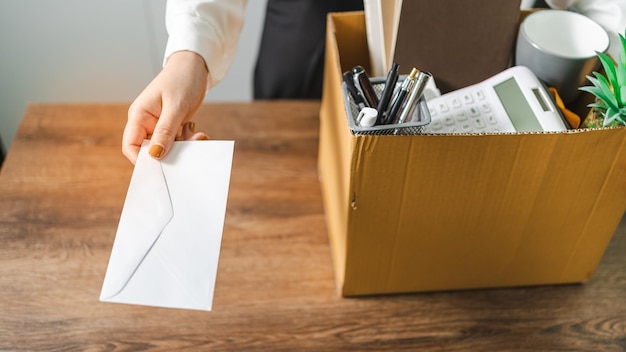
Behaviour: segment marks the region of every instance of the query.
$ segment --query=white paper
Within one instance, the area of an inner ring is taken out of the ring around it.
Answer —
[[[211,310],[225,214],[234,146],[234,141],[177,141],[162,162],[151,158],[147,150],[147,142],[142,146],[133,173],[120,219],[100,297],[101,301],[185,309]]]

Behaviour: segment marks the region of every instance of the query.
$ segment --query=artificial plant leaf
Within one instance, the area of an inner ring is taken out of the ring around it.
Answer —
[[[606,98],[604,93],[603,92],[599,87],[593,86],[583,86],[585,87],[580,87],[579,90],[587,92],[597,97],[598,99],[599,100],[604,102]]]
[[[597,55],[605,71],[607,78],[611,85],[616,86],[620,85],[618,83],[616,70],[616,66],[614,62],[610,56],[605,53],[597,52]],[[595,71],[596,77],[599,75]]]
[[[607,112],[605,115],[603,122],[603,127],[605,127],[612,123],[612,122],[616,120],[619,115],[611,110],[607,110]]]
[[[587,105],[587,107],[592,108],[596,108],[601,110],[605,110],[606,108],[607,107],[603,104],[594,102]]]
[[[591,93],[595,95],[600,99],[605,102],[607,106],[616,109],[614,110],[620,109],[617,102],[617,98],[613,94],[608,82],[604,76],[594,71],[596,78],[588,76],[589,81],[596,87],[600,89],[601,94]]]
[[[622,64],[621,66],[626,66],[626,30],[623,35],[620,33],[619,37],[620,41],[622,44],[622,50],[620,55],[618,55],[622,57],[619,58]]]
[[[617,67],[617,72],[616,70],[617,78],[617,86],[619,87],[621,106],[625,106],[626,104],[626,100],[624,97],[624,91],[625,91],[624,87],[626,87],[626,65],[622,64]]]
[[[579,88],[580,91],[584,91],[589,93],[595,96],[597,101],[601,101],[602,102],[602,106],[606,106],[607,105],[603,103],[605,98],[603,93],[599,88],[592,86],[585,86]],[[595,104],[597,103],[593,103],[591,104]]]

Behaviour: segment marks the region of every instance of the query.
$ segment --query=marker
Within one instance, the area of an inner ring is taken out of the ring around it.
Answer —
[[[347,71],[343,74],[343,79],[347,87],[349,93],[352,97],[355,103],[359,108],[359,110],[362,110],[366,106],[362,96],[361,96],[354,83],[353,75],[351,72]]]
[[[398,79],[398,64],[393,62],[392,67],[388,73],[383,90],[379,103],[377,110],[378,110],[378,115],[377,124],[382,124],[386,117],[387,109],[389,106],[390,101]]]
[[[395,124],[399,116],[398,114],[403,104],[405,99],[413,84],[414,84],[415,78],[418,72],[417,68],[413,68],[407,78],[405,78],[399,91],[395,96],[389,112],[385,120],[384,124]]]
[[[362,66],[355,66],[353,69],[353,73],[354,83],[357,89],[361,93],[364,98],[367,105],[373,108],[377,108],[379,102],[378,97],[375,91],[372,86],[369,78],[365,70]]]

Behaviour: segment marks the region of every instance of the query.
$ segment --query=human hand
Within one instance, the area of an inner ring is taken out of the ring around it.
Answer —
[[[205,133],[195,133],[195,125],[191,119],[202,103],[207,88],[208,72],[204,61],[198,54],[188,51],[180,51],[171,54],[162,70],[135,100],[131,105],[128,112],[128,119],[123,133],[122,144],[122,153],[134,164],[137,158],[143,140],[150,139],[149,153],[154,158],[161,159],[168,153],[175,139],[209,139]]]

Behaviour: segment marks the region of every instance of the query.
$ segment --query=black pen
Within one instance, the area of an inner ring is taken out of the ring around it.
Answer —
[[[383,90],[379,103],[377,110],[378,110],[378,115],[377,124],[381,124],[385,121],[387,109],[389,106],[390,101],[398,79],[398,63],[393,63],[392,67],[388,73]]]
[[[418,71],[416,68],[413,68],[407,78],[405,78],[401,87],[397,94],[395,96],[391,106],[388,114],[385,120],[384,124],[392,124],[396,123],[397,119],[399,118],[398,114],[403,104],[405,99],[413,84]]]
[[[356,105],[357,105],[360,111],[362,109],[366,106],[362,96],[361,95],[355,86],[352,72],[346,71],[343,75],[343,79],[347,87],[349,93],[352,97]]]
[[[357,89],[363,96],[368,106],[376,109],[379,102],[378,97],[372,86],[368,75],[365,70],[362,66],[354,66],[353,71],[354,83]]]

